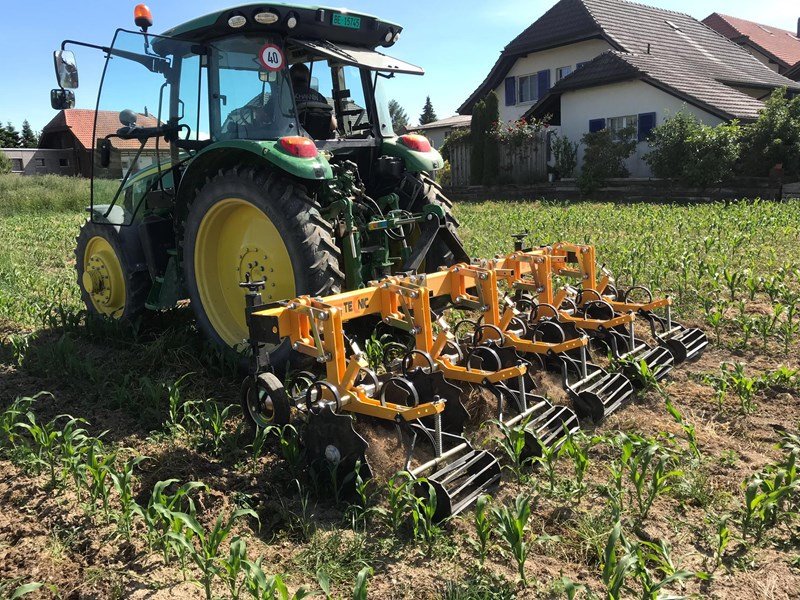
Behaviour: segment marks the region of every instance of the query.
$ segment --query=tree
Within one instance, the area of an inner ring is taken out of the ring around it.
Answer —
[[[37,133],[33,131],[28,120],[27,119],[23,121],[21,133],[21,143],[23,148],[38,148],[39,137]]]
[[[482,181],[483,185],[493,185],[498,182],[499,155],[498,142],[494,134],[498,125],[499,117],[499,104],[497,95],[492,90],[484,100],[483,125],[484,146],[483,151],[483,174]]]
[[[470,183],[473,185],[481,185],[483,182],[483,172],[485,140],[485,102],[482,100],[475,104],[473,108],[470,129],[471,150],[470,157]]]
[[[619,178],[628,177],[629,172],[625,164],[626,159],[631,155],[637,146],[636,131],[632,126],[618,131],[607,129],[584,134],[581,140],[585,148],[582,173],[577,181],[583,195],[595,192],[604,185],[609,178]]]
[[[400,134],[405,133],[408,127],[408,116],[406,112],[396,100],[393,99],[389,101],[388,108],[390,117],[392,122],[392,126],[395,133]]]
[[[430,99],[430,96],[427,96],[423,111],[419,119],[420,125],[425,125],[433,122],[439,119],[438,118],[435,112]]]
[[[19,133],[10,121],[5,127],[0,127],[0,147],[13,148],[18,148],[21,144]]]

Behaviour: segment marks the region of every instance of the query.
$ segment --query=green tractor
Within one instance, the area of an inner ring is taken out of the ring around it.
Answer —
[[[129,320],[148,310],[164,310],[189,299],[201,331],[216,344],[237,349],[249,337],[244,307],[248,284],[261,283],[264,302],[277,302],[307,294],[315,297],[364,287],[368,282],[393,273],[425,272],[468,259],[458,237],[449,202],[430,174],[443,166],[443,159],[424,136],[394,133],[384,88],[398,74],[422,75],[422,69],[377,51],[396,43],[403,28],[372,16],[338,9],[255,3],[215,12],[156,35],[148,33],[153,21],[148,7],[139,4],[133,13],[139,31],[117,30],[109,47],[66,40],[54,54],[59,87],[50,93],[53,109],[74,108],[78,73],[72,45],[101,51],[103,68],[95,118],[91,207],[77,240],[76,265],[82,295],[89,312]],[[273,363],[285,361],[291,351],[286,343],[270,348]]]

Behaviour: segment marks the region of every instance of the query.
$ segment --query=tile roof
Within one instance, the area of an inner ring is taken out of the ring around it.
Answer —
[[[94,134],[95,111],[90,109],[67,109],[59,112],[43,129],[43,133],[47,133],[62,130],[69,130],[86,150],[94,149],[93,136],[98,139],[114,133],[122,126],[119,120],[119,113],[114,111],[98,111],[97,130]],[[141,145],[137,140],[123,140],[112,138],[112,145],[118,149],[128,149],[137,150]],[[158,121],[155,117],[138,114],[137,124],[144,127],[152,127],[157,125]],[[151,139],[146,144],[145,149],[156,149],[156,139]],[[160,145],[166,149],[166,143],[162,141]]]
[[[748,42],[786,68],[796,65],[800,60],[800,39],[795,32],[714,12],[702,21],[702,22],[726,37],[740,44]]]
[[[449,127],[466,127],[470,125],[471,121],[471,115],[455,115],[450,117],[432,122],[424,125],[418,125],[411,127],[407,127],[408,131],[426,130]]]
[[[599,35],[617,50],[597,57],[561,81],[551,90],[551,94],[579,87],[636,78],[646,79],[683,98],[727,118],[753,118],[761,102],[724,84],[768,90],[784,86],[798,88],[797,84],[774,72],[739,46],[689,15],[623,0],[561,0],[546,13],[553,27],[562,26],[564,43],[573,43],[577,30],[584,35]],[[516,60],[524,53],[535,50],[537,24],[544,16],[509,44],[487,79],[458,111],[463,112],[470,110],[475,101],[500,83]],[[592,29],[586,25],[585,14],[589,15],[598,28]],[[559,32],[549,31],[549,44],[558,37]],[[577,29],[569,20],[570,13],[581,24]],[[526,114],[536,114],[541,102]]]

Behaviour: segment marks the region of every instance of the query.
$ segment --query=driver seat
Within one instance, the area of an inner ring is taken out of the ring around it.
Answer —
[[[309,106],[299,109],[299,120],[301,125],[313,140],[326,140],[332,138],[331,124],[332,108],[325,109],[320,106]],[[319,104],[317,103],[308,103],[311,104]]]

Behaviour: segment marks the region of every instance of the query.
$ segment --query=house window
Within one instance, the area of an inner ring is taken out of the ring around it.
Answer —
[[[45,159],[43,158],[36,158],[35,160],[36,162],[35,163],[37,167],[44,167],[45,165]]]
[[[62,167],[68,167],[69,165],[69,159],[67,158],[60,158],[59,161],[59,166]]]
[[[22,172],[23,170],[23,162],[21,158],[12,158],[11,161],[11,168],[12,172]]]
[[[532,103],[538,101],[538,79],[537,75],[530,75],[528,76],[519,77],[519,93],[518,95],[520,103]]]
[[[638,115],[628,115],[624,116],[614,117],[608,119],[608,128],[613,132],[619,132],[627,128],[632,128],[632,137],[637,138],[638,136]]]
[[[580,68],[586,64],[587,64],[588,61],[584,61],[576,63],[576,70]]]
[[[556,81],[559,81],[565,77],[572,73],[573,70],[571,66],[566,66],[556,69]]]

